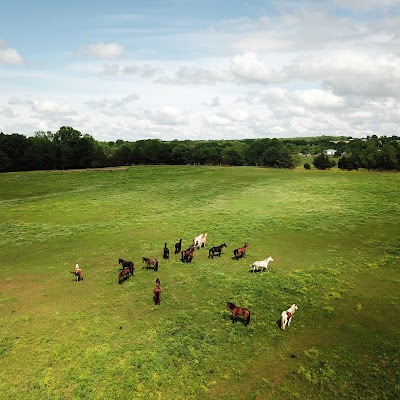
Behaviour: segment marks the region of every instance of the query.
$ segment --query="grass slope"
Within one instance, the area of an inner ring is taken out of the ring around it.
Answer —
[[[393,173],[285,170],[250,168],[146,166],[112,170],[55,172],[0,173],[0,399],[282,399],[293,398],[394,399],[400,397],[399,310],[400,210],[400,175]],[[182,264],[172,247],[181,237],[185,249],[200,232],[208,232],[207,247],[195,253],[192,264]],[[225,307],[227,300],[248,307],[252,313],[250,325],[232,324]],[[136,275],[120,286],[117,281],[119,257],[135,261]],[[289,329],[281,333],[277,323],[281,312],[295,302],[300,304]],[[274,259],[267,274],[251,274],[250,264],[271,255]],[[157,256],[160,260],[159,273],[142,269],[141,256]],[[225,242],[229,245],[220,258],[208,259],[208,248]],[[233,249],[249,242],[248,254],[238,262],[232,259]],[[161,279],[161,306],[154,306],[152,295],[156,277]],[[76,261],[82,266],[85,281],[78,285],[71,274]],[[169,261],[161,260],[165,241],[172,252]]]

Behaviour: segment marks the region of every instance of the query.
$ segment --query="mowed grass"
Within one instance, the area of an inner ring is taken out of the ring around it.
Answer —
[[[395,173],[287,170],[241,167],[147,166],[111,170],[54,172],[0,173],[0,399],[9,399],[397,399],[400,395],[399,307],[400,217],[400,175]],[[173,252],[175,243],[181,238],[186,249],[200,232],[208,233],[207,247],[196,252],[192,264],[183,264]],[[251,325],[232,324],[226,306],[227,300],[251,309]],[[121,285],[117,284],[118,258],[135,261],[136,274]],[[281,332],[277,323],[283,310],[293,303],[300,305],[289,328]],[[270,272],[251,274],[251,262],[269,257],[276,260],[269,265]],[[142,268],[141,256],[160,258],[160,267],[157,273]],[[208,249],[224,242],[228,245],[220,258],[208,259]],[[161,306],[155,306],[152,299],[156,276],[161,280]],[[250,243],[246,256],[238,261],[232,259],[233,249],[246,243]],[[84,284],[77,284],[71,274],[77,261],[84,272]],[[171,252],[170,260],[161,260],[165,241]]]

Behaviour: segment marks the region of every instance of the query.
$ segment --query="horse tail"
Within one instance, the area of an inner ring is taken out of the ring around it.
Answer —
[[[235,257],[237,257],[238,253],[238,249],[235,249],[233,252]]]
[[[209,252],[208,258],[210,258],[212,255],[212,249],[210,249]]]
[[[249,309],[248,312],[248,316],[246,325],[248,325],[250,322],[251,313]]]

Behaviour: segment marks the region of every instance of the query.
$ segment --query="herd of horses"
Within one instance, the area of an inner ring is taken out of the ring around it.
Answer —
[[[174,254],[181,254],[181,262],[191,263],[193,259],[195,251],[205,247],[207,238],[207,233],[202,233],[198,236],[194,237],[190,247],[182,251],[182,238],[174,245],[175,249]],[[237,321],[237,317],[241,315],[244,325],[247,326],[250,322],[251,311],[247,308],[238,306],[232,302],[228,302],[226,307],[232,314],[231,318],[233,323]],[[132,276],[135,270],[135,266],[133,262],[119,258],[118,262],[120,266],[118,277],[118,283],[121,284]],[[286,326],[289,326],[294,313],[298,308],[297,304],[293,304],[290,308],[282,312],[280,322],[281,330],[285,330]],[[252,272],[262,272],[268,270],[268,266],[269,262],[274,261],[271,256],[263,260],[253,262],[252,266]],[[156,272],[158,271],[159,263],[157,259],[153,257],[142,257],[142,262],[146,264],[142,268],[152,269]],[[161,305],[161,288],[160,279],[156,278],[156,287],[153,290],[153,299],[155,305]],[[225,242],[220,245],[209,248],[208,257],[213,259],[216,256],[220,257],[224,247],[228,247]],[[248,247],[248,242],[242,246],[233,250],[233,255],[232,259],[238,260],[244,257]],[[82,270],[78,268],[73,272],[78,282],[83,280]],[[163,252],[163,259],[169,259],[170,252],[165,242]]]

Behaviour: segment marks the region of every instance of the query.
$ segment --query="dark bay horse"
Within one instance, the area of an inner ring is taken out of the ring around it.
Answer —
[[[181,251],[182,244],[182,240],[181,238],[179,242],[175,244],[175,249],[174,254],[179,254]]]
[[[244,257],[245,254],[248,246],[248,243],[244,243],[246,244],[242,247],[234,250],[233,253],[234,253],[234,257],[237,261],[240,258]]]
[[[232,311],[232,323],[236,322],[237,315],[238,316],[242,316],[244,325],[246,326],[249,324],[250,320],[250,310],[246,308],[237,306],[233,303],[229,302],[228,301],[226,309]]]
[[[126,261],[126,260],[120,258],[118,263],[122,265],[122,269],[127,269],[129,270],[131,275],[132,275],[135,269],[134,267],[134,263],[130,261]]]
[[[170,254],[168,247],[167,249],[167,244],[166,242],[164,247],[163,254],[163,258],[165,259],[169,259],[169,252]]]
[[[224,243],[219,246],[212,247],[209,251],[209,253],[208,257],[214,258],[214,255],[218,255],[220,257],[222,250],[223,247],[227,247],[226,243]]]
[[[145,262],[146,266],[144,267],[147,268],[147,269],[152,267],[155,270],[153,271],[157,271],[158,269],[158,260],[156,258],[152,258],[142,257],[142,261]]]
[[[153,299],[155,303],[155,305],[160,305],[160,297],[161,291],[160,284],[160,280],[158,277],[156,280],[156,286],[153,291],[154,295]]]
[[[181,252],[181,258],[182,262],[190,262],[192,261],[195,249],[195,245],[191,245],[189,248]]]

